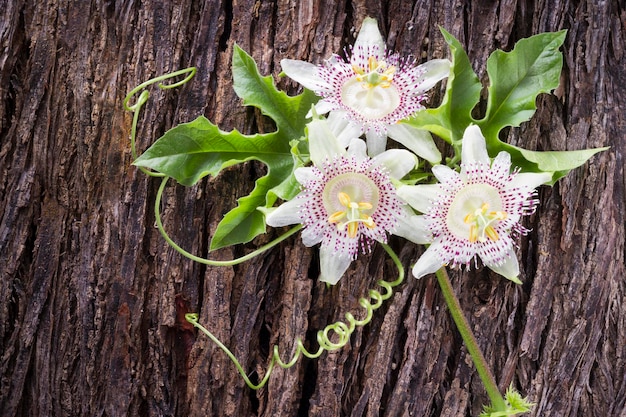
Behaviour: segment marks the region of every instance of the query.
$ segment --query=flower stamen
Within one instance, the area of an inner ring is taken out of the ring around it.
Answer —
[[[469,236],[469,241],[472,243],[479,241],[483,243],[489,239],[494,242],[499,241],[499,235],[493,226],[498,221],[506,219],[508,213],[501,211],[489,211],[489,203],[483,203],[481,207],[473,212],[467,214],[464,219],[465,223],[470,225]]]
[[[353,202],[348,194],[342,191],[337,194],[337,197],[341,205],[347,209],[345,210],[337,211],[329,216],[328,221],[330,223],[337,224],[338,230],[343,231],[347,228],[349,238],[355,238],[357,235],[358,227],[358,223],[363,223],[367,228],[372,229],[376,227],[376,225],[371,216],[363,212],[373,209],[373,204],[366,202]],[[345,218],[348,221],[341,221]]]
[[[362,88],[371,89],[378,86],[385,88],[390,87],[396,70],[395,65],[390,65],[383,60],[378,61],[375,56],[369,56],[367,63],[367,70],[354,64],[351,66],[356,76],[356,80],[362,83]]]

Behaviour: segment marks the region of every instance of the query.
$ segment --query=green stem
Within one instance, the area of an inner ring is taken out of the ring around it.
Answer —
[[[445,267],[439,269],[436,273],[437,278],[446,302],[455,323],[470,354],[489,397],[491,401],[491,405],[495,411],[504,411],[507,409],[505,400],[500,392],[494,377],[491,372],[485,358],[480,349],[473,333],[470,328],[469,324],[463,313],[458,299],[455,294]]]
[[[213,266],[232,266],[244,262],[257,256],[265,251],[270,249],[299,231],[303,225],[296,226],[276,239],[262,246],[256,250],[242,257],[227,261],[222,261],[212,260],[196,256],[185,250],[172,240],[165,230],[161,218],[160,207],[163,193],[166,183],[170,177],[164,176],[156,195],[154,208],[157,227],[162,236],[171,247],[184,256],[196,262]]]

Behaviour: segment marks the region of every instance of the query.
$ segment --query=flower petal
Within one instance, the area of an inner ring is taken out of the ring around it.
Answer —
[[[380,132],[374,129],[369,129],[366,133],[367,146],[368,150],[368,154],[372,157],[376,156],[384,151],[386,147],[387,137],[387,133]]]
[[[428,161],[432,164],[440,163],[442,158],[441,154],[434,142],[431,135],[428,131],[416,128],[412,126],[402,123],[398,123],[387,126],[387,132],[388,136],[400,143],[420,157]]]
[[[320,249],[320,273],[319,280],[334,285],[338,282],[350,265],[352,261],[349,255],[336,252],[333,248],[322,246]]]
[[[487,152],[485,139],[480,129],[477,125],[471,125],[464,131],[462,142],[462,163],[468,165],[478,162],[490,166],[490,160]],[[462,168],[462,174],[464,171]]]
[[[522,284],[518,277],[519,273],[520,274],[518,261],[515,253],[512,248],[509,253],[504,262],[500,265],[487,265],[491,270],[517,284]]]
[[[348,149],[348,155],[354,156],[360,162],[364,160],[368,159],[367,152],[367,147],[365,143],[362,139],[355,138],[351,140]]]
[[[284,59],[281,62],[281,66],[284,73],[292,79],[306,88],[315,92],[327,87],[327,83],[319,76],[319,71],[317,66],[308,62],[298,60]]]
[[[399,187],[396,194],[415,209],[422,213],[426,213],[430,209],[432,201],[438,199],[442,190],[440,184],[425,184],[412,186],[407,185]]]
[[[433,243],[417,261],[412,270],[413,275],[418,279],[430,273],[434,273],[442,267],[444,266],[444,264],[437,255],[436,251],[438,243]]]
[[[316,172],[319,172],[311,167],[301,167],[294,170],[294,175],[299,184],[304,185],[309,181],[317,179]]]
[[[415,70],[422,74],[415,80],[413,94],[418,95],[432,88],[439,81],[449,76],[450,69],[452,64],[448,59],[435,59],[426,62],[423,64],[416,67]]]
[[[305,246],[310,247],[314,246],[322,241],[324,236],[322,232],[321,234],[318,229],[314,226],[308,225],[301,233],[301,238]]]
[[[403,206],[403,215],[398,217],[398,224],[393,234],[404,238],[414,243],[421,244],[427,244],[432,242],[432,236],[427,226],[427,223],[424,216],[414,214],[411,209],[406,206]]]
[[[346,152],[344,147],[342,147],[336,137],[330,129],[326,119],[314,119],[308,125],[308,129],[309,149],[311,161],[316,165],[322,164],[325,160],[333,158],[338,155],[344,155]]]
[[[354,45],[354,51],[362,47],[364,51],[371,52],[378,52],[379,55],[375,58],[380,58],[383,56],[385,49],[385,45],[376,20],[367,16],[363,21],[361,28]]]
[[[315,111],[318,115],[323,115],[332,111],[336,111],[337,105],[326,100],[322,99],[321,99],[314,105]],[[308,113],[307,112],[306,118],[310,118],[313,116],[313,112],[310,109]]]
[[[327,122],[331,131],[334,133],[342,147],[347,147],[350,143],[352,139],[357,138],[362,135],[361,126],[349,120],[345,111],[331,111],[327,118]]]
[[[294,198],[284,203],[266,214],[265,220],[267,225],[274,227],[280,227],[303,222],[297,212],[302,201],[298,199],[299,195]]]
[[[396,149],[390,149],[372,158],[375,164],[384,166],[392,179],[401,179],[413,169],[418,162],[414,154],[406,150]]]
[[[459,174],[446,165],[437,165],[432,168],[432,173],[437,179],[440,183],[453,183],[459,180]]]
[[[509,185],[509,187],[528,187],[534,189],[538,187],[551,181],[552,177],[552,173],[548,172],[543,172],[541,173],[519,173],[513,176],[512,180]]]

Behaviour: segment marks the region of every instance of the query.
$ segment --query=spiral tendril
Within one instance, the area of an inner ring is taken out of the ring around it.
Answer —
[[[241,364],[230,350],[214,335],[198,322],[198,313],[189,313],[185,315],[186,320],[212,340],[232,361],[248,387],[254,390],[258,390],[266,385],[276,364],[285,370],[295,365],[302,356],[312,359],[317,358],[327,351],[333,351],[343,348],[349,341],[352,334],[357,327],[363,327],[371,321],[374,311],[381,307],[383,303],[393,295],[393,288],[404,282],[404,269],[397,255],[388,245],[382,244],[385,250],[391,258],[398,269],[398,278],[391,282],[380,280],[376,283],[385,290],[382,293],[375,289],[370,289],[368,293],[370,299],[363,297],[359,299],[359,303],[366,311],[365,318],[359,320],[350,312],[345,314],[346,321],[338,321],[328,325],[322,330],[318,330],[316,338],[318,346],[317,351],[310,351],[306,349],[301,338],[296,338],[296,351],[288,362],[284,362],[281,357],[278,345],[273,346],[272,355],[264,376],[258,384],[253,383],[247,375]],[[334,335],[338,340],[332,341]]]
[[[195,74],[197,70],[194,66],[185,69],[162,75],[151,79],[135,87],[128,93],[123,102],[123,106],[125,110],[133,112],[133,118],[131,128],[131,152],[133,160],[137,160],[136,139],[136,134],[138,121],[141,108],[147,101],[150,95],[146,88],[153,84],[158,83],[158,87],[164,90],[178,87],[189,81]],[[164,177],[164,174],[150,171],[142,166],[138,168],[145,174],[152,177]],[[163,81],[186,74],[186,78],[171,84],[163,84]],[[136,95],[140,90],[141,92],[136,102],[131,105],[129,103],[132,97]]]

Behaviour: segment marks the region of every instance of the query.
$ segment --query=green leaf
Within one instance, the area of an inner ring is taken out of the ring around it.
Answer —
[[[471,112],[479,101],[482,86],[471,66],[469,59],[462,46],[453,36],[444,29],[439,28],[449,46],[452,57],[452,67],[447,82],[446,92],[440,106],[434,109],[426,109],[418,113],[408,123],[416,127],[430,131],[450,143],[456,143],[461,139],[466,127],[473,123]]]
[[[268,134],[245,135],[235,130],[228,132],[223,131],[204,117],[200,117],[192,122],[178,125],[159,138],[134,164],[152,169],[174,178],[180,183],[187,186],[195,184],[206,175],[216,176],[223,168],[251,160],[259,160],[269,167],[267,174],[256,181],[254,189],[249,195],[238,199],[238,206],[225,215],[215,231],[211,243],[211,250],[231,245],[248,242],[258,235],[265,232],[264,216],[257,208],[272,206],[278,197],[291,197],[297,193],[297,184],[292,174],[295,168],[290,141],[303,137],[307,113],[317,98],[313,93],[307,91],[295,97],[291,97],[276,89],[271,76],[261,76],[254,60],[235,45],[232,66],[235,91],[243,100],[245,105],[255,106],[274,120],[277,130]]]
[[[512,51],[506,52],[499,50],[493,52],[487,60],[487,71],[490,82],[488,89],[488,98],[486,116],[481,120],[477,121],[486,139],[489,150],[493,152],[499,145],[498,133],[506,126],[518,126],[532,117],[536,109],[536,97],[541,93],[549,93],[558,86],[563,60],[562,54],[558,49],[563,43],[567,32],[563,30],[558,32],[540,34],[518,41]]]
[[[511,154],[512,164],[521,168],[525,172],[552,172],[553,174],[551,185],[564,176],[571,170],[582,165],[596,153],[609,149],[609,147],[587,149],[571,151],[532,151],[517,147],[509,144],[503,143],[501,149]]]
[[[255,210],[262,205],[272,205],[277,198],[267,198],[268,191],[284,182],[292,173],[293,159],[288,141],[283,140],[277,132],[266,134],[244,135],[237,131],[225,132],[202,116],[193,121],[178,125],[167,132],[133,163],[136,165],[150,168],[172,177],[182,184],[188,186],[195,184],[206,175],[216,176],[223,169],[229,166],[251,160],[261,161],[269,167],[267,175],[259,179],[250,195],[239,199],[237,208],[231,210],[219,224],[212,241],[212,250],[226,245],[247,242],[266,230],[262,215]]]
[[[261,76],[254,60],[244,51],[235,44],[233,52],[232,68],[233,74],[233,84],[236,94],[242,98],[245,106],[254,106],[260,109],[264,115],[271,117],[275,122],[282,137],[287,141],[303,136],[303,131],[305,123],[305,117],[311,107],[319,98],[314,93],[305,89],[301,96],[291,97],[281,91],[277,91],[272,76]]]

